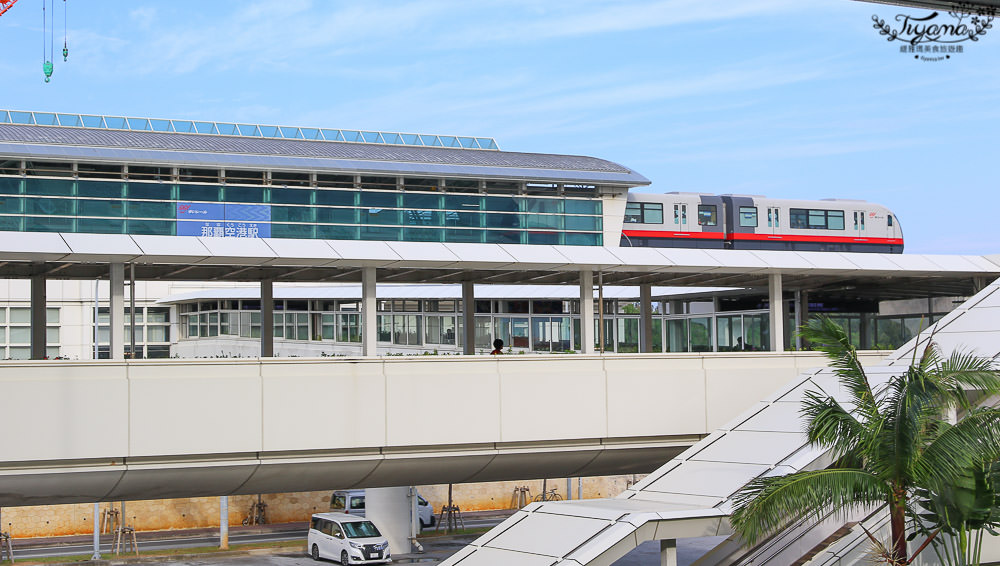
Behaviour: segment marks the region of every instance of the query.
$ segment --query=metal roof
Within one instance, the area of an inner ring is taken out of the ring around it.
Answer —
[[[26,159],[93,160],[195,167],[294,169],[400,175],[454,176],[622,185],[627,186],[649,185],[649,179],[619,164],[594,157],[438,147],[425,147],[296,139],[284,139],[144,131],[132,131],[0,123],[0,155]]]
[[[277,282],[360,282],[362,266],[377,267],[380,283],[453,283],[470,280],[483,284],[578,284],[580,270],[602,271],[605,285],[652,285],[698,287],[766,287],[770,273],[782,273],[785,289],[840,290],[855,296],[875,296],[881,299],[972,295],[975,278],[1000,276],[1000,265],[983,256],[686,249],[573,246],[294,239],[252,239],[69,233],[42,233],[0,232],[0,277],[26,277],[34,273],[48,273],[57,278],[106,278],[108,262],[135,262],[137,279],[245,281],[273,280]]]
[[[728,519],[734,504],[734,494],[752,479],[829,466],[827,450],[808,443],[800,416],[801,401],[807,390],[834,398],[846,408],[852,405],[833,368],[808,371],[641,480],[614,499],[532,503],[443,562],[443,566],[497,566],[505,564],[570,564],[578,566],[610,564],[645,541],[732,534]],[[885,386],[892,377],[905,372],[914,354],[933,340],[947,357],[953,351],[974,348],[977,355],[996,359],[1000,354],[1000,279],[892,354],[883,364],[864,368],[875,391]],[[792,543],[780,537],[797,538],[804,532],[796,526],[773,537],[780,541],[765,553]],[[772,563],[791,563],[793,558],[778,559]],[[799,547],[794,557],[801,557],[803,549]]]
[[[255,124],[113,116],[6,110],[0,110],[0,123],[7,123],[116,130],[190,133],[285,139],[302,139],[419,146],[431,146],[497,150],[497,145],[493,138],[465,136],[449,136],[379,131],[352,130]]]

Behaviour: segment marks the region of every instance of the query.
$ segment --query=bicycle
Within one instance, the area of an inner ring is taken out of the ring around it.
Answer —
[[[564,498],[559,494],[557,492],[557,487],[547,491],[543,491],[541,494],[537,495],[532,500],[536,502],[555,501],[560,501]]]

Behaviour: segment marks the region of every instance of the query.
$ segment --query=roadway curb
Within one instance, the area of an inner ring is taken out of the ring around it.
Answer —
[[[268,548],[213,552],[197,553],[155,555],[145,556],[117,557],[112,559],[90,560],[71,563],[79,565],[107,566],[129,564],[138,564],[165,561],[185,560],[209,557],[229,558],[234,557],[260,555],[271,555],[286,554],[290,556],[307,556],[304,545],[300,552],[290,552],[288,548]]]

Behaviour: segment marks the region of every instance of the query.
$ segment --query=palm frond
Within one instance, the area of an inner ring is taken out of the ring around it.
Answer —
[[[780,477],[760,478],[753,480],[734,496],[734,510],[730,518],[733,529],[752,545],[763,537],[798,517],[809,516],[819,519],[827,513],[859,508],[886,501],[889,496],[885,483],[870,473],[856,469],[827,469],[823,470],[799,472]]]
[[[1000,393],[1000,375],[993,360],[975,355],[970,352],[955,351],[945,360],[940,363],[934,372],[943,385],[951,390],[951,398],[955,405],[964,408],[971,408],[965,390],[970,389],[979,391],[989,395]]]
[[[832,397],[820,395],[811,391],[806,393],[803,399],[800,414],[805,421],[808,440],[812,443],[832,450],[836,459],[856,453],[869,445],[873,436],[872,429],[877,423],[870,421],[860,422]]]
[[[841,326],[827,316],[821,316],[810,319],[807,324],[801,327],[798,334],[811,343],[814,348],[825,353],[830,360],[830,364],[841,383],[848,389],[859,412],[865,417],[875,412],[875,397],[866,374],[854,347]]]
[[[980,409],[967,415],[955,425],[942,428],[941,432],[929,443],[915,463],[915,475],[918,480],[933,487],[947,484],[977,462],[991,462],[1000,460],[1000,409]]]

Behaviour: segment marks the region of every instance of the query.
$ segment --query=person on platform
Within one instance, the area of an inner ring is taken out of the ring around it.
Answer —
[[[494,349],[489,353],[492,355],[499,355],[503,354],[502,348],[504,344],[503,340],[498,338],[493,341],[493,345]]]

